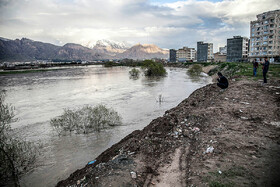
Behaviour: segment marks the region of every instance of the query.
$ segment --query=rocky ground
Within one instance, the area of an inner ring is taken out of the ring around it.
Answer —
[[[58,183],[57,186],[173,186],[280,186],[280,179],[280,81],[271,81],[263,87],[260,82],[243,80],[236,81],[232,78],[228,90],[222,91],[214,84],[209,85],[197,90],[175,108],[165,112],[164,116],[154,120],[142,130],[135,131],[97,157],[96,162],[76,171],[67,179]]]

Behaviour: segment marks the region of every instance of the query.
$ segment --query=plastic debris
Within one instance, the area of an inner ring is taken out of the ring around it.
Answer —
[[[248,119],[247,117],[243,117],[242,115],[241,119],[245,120],[249,120]]]
[[[243,104],[249,105],[251,103],[245,102],[239,102]]]
[[[197,127],[195,127],[191,130],[194,131],[196,133],[200,131],[201,130]]]
[[[242,113],[244,112],[240,109],[239,111]]]
[[[93,164],[97,161],[95,160],[88,162],[88,166],[89,165]]]
[[[130,172],[132,178],[135,179],[137,178],[136,172],[132,172],[134,171]]]
[[[208,153],[212,153],[214,149],[214,148],[215,147],[211,146],[207,148],[205,152],[207,154]]]
[[[271,126],[272,125],[278,128],[280,127],[280,122],[271,122]]]
[[[221,174],[222,174],[222,171],[219,170],[218,173]]]

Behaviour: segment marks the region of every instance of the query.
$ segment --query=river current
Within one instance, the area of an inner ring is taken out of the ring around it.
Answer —
[[[174,68],[166,68],[168,73],[166,77],[158,78],[148,78],[141,76],[137,79],[131,79],[129,76],[130,67],[119,67],[107,68],[100,66],[84,66],[80,67],[70,67],[57,70],[29,73],[0,75],[0,81],[1,90],[5,90],[6,94],[5,101],[15,107],[17,121],[11,124],[12,128],[24,139],[41,145],[39,148],[40,154],[33,169],[21,177],[20,182],[22,186],[55,186],[57,182],[66,178],[74,171],[85,166],[89,160],[93,160],[105,150],[123,138],[134,130],[141,130],[154,119],[163,115],[165,111],[177,106],[181,101],[189,96],[195,90],[212,82],[211,78],[206,75],[194,78],[186,75],[186,69]],[[76,109],[86,105],[95,106],[99,104],[103,104],[116,110],[122,117],[123,125],[109,129],[104,130],[98,133],[82,134],[75,134],[64,136],[58,136],[54,129],[50,125],[49,120],[62,114],[64,109]],[[164,101],[159,102],[160,94]]]

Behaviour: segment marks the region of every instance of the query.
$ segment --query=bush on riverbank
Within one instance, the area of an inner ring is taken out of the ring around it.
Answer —
[[[19,186],[19,175],[25,171],[31,168],[32,165],[35,161],[37,154],[36,146],[29,142],[23,140],[16,136],[13,130],[9,124],[14,120],[14,108],[9,105],[4,103],[4,94],[0,92],[0,186]],[[13,185],[9,183],[13,182]]]
[[[64,113],[61,116],[51,119],[50,123],[58,133],[59,135],[64,134],[68,132],[71,133],[71,132],[80,133],[89,133],[95,131],[99,131],[105,128],[111,127],[114,126],[121,125],[121,118],[118,113],[114,110],[110,108],[108,108],[103,105],[99,105],[94,107],[88,106],[84,106],[83,108],[76,110],[65,109]]]
[[[200,75],[201,71],[202,73],[202,68],[199,64],[195,64],[193,65],[189,68],[187,72],[191,75]]]
[[[144,62],[143,60],[143,64],[142,67],[144,71],[145,76],[162,76],[166,75],[166,71],[163,65],[160,63],[155,62],[151,60],[145,60]]]

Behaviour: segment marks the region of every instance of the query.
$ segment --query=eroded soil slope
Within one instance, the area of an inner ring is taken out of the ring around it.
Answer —
[[[141,131],[135,131],[97,157],[95,163],[75,172],[66,180],[59,182],[57,186],[166,186],[216,186],[220,185],[233,186],[278,186],[280,173],[280,82],[274,81],[263,87],[259,82],[247,81],[230,81],[230,87],[225,91],[221,92],[214,83],[197,90],[187,99],[174,108],[166,112],[164,116],[154,120],[145,128]]]

